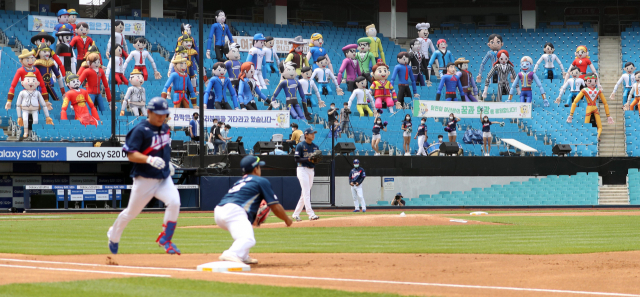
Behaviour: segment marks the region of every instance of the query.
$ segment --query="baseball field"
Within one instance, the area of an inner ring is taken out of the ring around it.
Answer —
[[[181,256],[168,255],[154,242],[161,229],[163,213],[143,213],[129,224],[120,241],[120,255],[111,255],[108,250],[106,232],[118,214],[0,214],[0,296],[348,296],[640,296],[640,210],[566,210],[487,210],[487,215],[471,216],[469,211],[406,211],[403,217],[400,210],[371,210],[364,214],[345,211],[320,211],[321,220],[297,222],[289,229],[276,217],[269,217],[263,226],[254,229],[257,242],[250,255],[260,263],[251,267],[251,272],[217,273],[196,271],[196,265],[214,261],[233,243],[229,233],[216,227],[212,212],[181,213],[173,241],[183,251]]]

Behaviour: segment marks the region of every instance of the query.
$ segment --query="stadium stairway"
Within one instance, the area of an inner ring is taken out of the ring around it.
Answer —
[[[609,97],[622,72],[621,54],[620,37],[616,36],[602,36],[600,39],[600,46],[599,57],[600,63],[599,74],[602,79],[601,84],[603,88],[603,92],[608,102],[610,113],[615,123],[613,126],[606,123],[606,114],[602,104],[599,105],[600,112],[603,123],[603,130],[599,147],[599,156],[613,157],[626,156],[625,117],[622,108],[624,86],[619,87],[615,100],[609,100]]]
[[[629,194],[627,185],[606,185],[599,188],[600,192],[598,202],[599,205],[629,205]]]

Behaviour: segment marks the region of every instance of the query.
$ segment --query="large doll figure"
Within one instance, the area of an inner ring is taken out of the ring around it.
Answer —
[[[78,75],[72,74],[66,77],[67,85],[69,86],[69,90],[64,95],[60,118],[62,120],[67,120],[67,109],[70,103],[75,114],[75,119],[80,121],[82,125],[97,125],[100,120],[99,114],[89,94],[86,90],[80,88],[81,84]]]
[[[362,75],[358,62],[355,58],[356,54],[356,48],[359,46],[355,44],[351,44],[342,48],[343,53],[345,54],[345,58],[343,61],[338,73],[338,83],[342,83],[343,79],[343,74],[346,70],[346,82],[348,91],[351,92],[355,89],[355,80],[357,77]]]
[[[628,110],[633,110],[640,101],[640,71],[635,72],[635,82],[632,87],[628,95],[628,99],[626,104],[623,106],[623,110],[627,111]]]
[[[460,93],[462,98],[464,92],[460,80],[456,74],[457,68],[454,63],[449,63],[446,67],[446,74],[442,76],[437,90],[436,97],[436,101],[440,101],[441,93],[444,86],[445,90],[445,101],[456,101],[457,98],[456,93],[456,87]]]
[[[573,68],[570,72],[571,77],[565,81],[559,92],[557,99],[556,98],[555,103],[560,104],[561,100],[561,97],[566,89],[569,88],[570,93],[568,97],[564,106],[569,107],[572,103],[580,91],[586,86],[583,79],[579,77],[582,75],[578,68]]]
[[[546,97],[544,89],[536,73],[531,71],[533,64],[532,58],[528,56],[524,56],[521,60],[520,65],[521,72],[518,73],[515,80],[513,81],[509,95],[509,98],[507,102],[511,102],[513,95],[517,89],[519,84],[521,83],[520,102],[528,103],[532,103],[532,85],[534,81],[539,88],[542,97],[544,101],[544,107],[548,107],[549,103]]]
[[[18,68],[11,83],[9,91],[7,95],[7,102],[4,109],[9,109],[14,96],[15,89],[19,81],[24,81],[25,76],[32,71],[34,73],[39,83],[40,90],[45,102],[48,109],[51,110],[53,105],[48,101],[49,96],[46,90],[45,84],[39,71],[36,69],[35,64],[36,60],[35,53],[26,49],[23,49],[21,54],[18,57],[22,67]]]
[[[75,9],[67,9],[67,13],[69,14],[68,20],[68,24],[72,27],[72,31],[74,37],[75,35],[75,31],[77,27],[76,24],[77,18],[79,14]]]
[[[130,75],[130,80],[131,86],[128,88],[126,93],[122,102],[122,106],[120,116],[124,116],[125,111],[128,105],[133,114],[136,116],[142,115],[146,117],[147,116],[146,101],[146,91],[144,87],[141,86],[144,84],[144,78],[142,74],[139,70],[133,70]]]
[[[624,67],[625,72],[620,78],[616,84],[610,96],[610,100],[615,100],[615,94],[620,84],[624,83],[623,100],[623,105],[627,104],[627,99],[632,88],[636,81],[635,79],[634,72],[636,69],[635,65],[631,62],[627,62]]]
[[[498,58],[498,53],[501,49],[503,45],[503,39],[501,35],[497,34],[491,34],[488,38],[487,46],[491,49],[487,52],[482,60],[477,78],[476,77],[476,82],[479,83],[482,81],[482,75],[485,69],[485,65],[488,63],[490,66],[490,72],[492,69],[491,65],[495,64]],[[497,72],[491,79],[493,83],[498,83],[498,77]]]
[[[478,96],[478,89],[474,79],[470,71],[468,71],[469,61],[462,58],[458,58],[454,63],[458,70],[456,73],[456,75],[460,81],[463,91],[460,95],[462,100],[466,101],[477,102],[476,96]]]
[[[419,41],[421,46],[418,48],[421,54],[422,61],[418,62],[421,64],[427,65],[430,57],[429,49],[433,55],[436,51],[430,38],[428,38],[430,25],[429,23],[419,23],[415,26],[418,31],[418,37],[416,41]],[[423,71],[422,73],[426,77],[426,81],[429,81],[430,77],[431,67],[428,67],[428,71]],[[418,81],[424,81],[425,78],[419,78]],[[415,41],[411,44],[415,44]]]
[[[594,115],[597,128],[597,138],[599,142],[601,139],[602,125],[597,102],[599,98],[604,105],[608,124],[614,124],[614,120],[610,116],[608,104],[603,93],[598,86],[598,77],[592,73],[587,73],[584,78],[587,87],[581,90],[579,94],[576,97],[572,105],[569,117],[567,119],[567,123],[572,123],[573,116],[578,102],[583,98],[585,98],[587,102],[586,114],[584,123],[590,123],[590,117]]]
[[[54,60],[58,56],[62,58],[60,63],[56,62],[65,76],[69,73],[76,74],[75,55],[73,49],[69,44],[74,34],[64,25],[56,34],[57,40],[56,50],[57,54],[53,56]]]
[[[161,79],[162,77],[160,73],[157,69],[156,65],[150,53],[145,49],[147,45],[147,40],[143,37],[139,37],[135,39],[133,46],[136,50],[132,51],[129,55],[124,64],[124,69],[128,69],[127,68],[128,63],[132,60],[134,61],[135,65],[134,69],[137,69],[141,71],[146,81],[148,78],[147,70],[145,61],[148,59],[152,66],[154,73],[155,79]]]
[[[242,64],[239,77],[240,77],[240,82],[239,86],[238,99],[241,109],[246,110],[258,110],[255,100],[254,96],[258,96],[259,100],[266,101],[270,101],[268,97],[261,92],[252,76],[256,70],[252,62],[246,62]]]
[[[69,21],[69,17],[70,15],[66,9],[60,9],[57,14],[58,24],[55,25],[53,31],[54,35],[58,32],[61,27],[65,25],[68,25]]]
[[[181,26],[180,33],[181,31],[180,35],[177,40],[176,48],[182,45],[182,40],[185,34],[189,36],[194,40],[193,43],[193,49],[194,49],[199,52],[197,45],[197,43],[193,37],[191,33],[191,29],[192,27],[191,25],[187,23],[187,24],[182,23]]]
[[[380,115],[382,111],[383,102],[385,102],[390,113],[395,113],[393,108],[394,104],[399,108],[401,108],[400,104],[401,103],[397,102],[396,93],[393,88],[393,85],[387,80],[390,74],[389,68],[383,61],[379,61],[373,66],[372,71],[374,80],[370,87],[371,90],[375,99],[375,107]]]
[[[305,115],[300,106],[298,98],[298,93],[302,101],[305,98],[304,91],[301,85],[296,78],[297,75],[296,68],[290,61],[281,65],[281,69],[282,79],[273,94],[272,99],[275,101],[280,91],[284,91],[286,99],[286,104],[289,108],[291,117],[295,119],[305,119]]]
[[[43,30],[31,38],[31,43],[36,45],[36,50],[43,44],[49,47],[54,43],[56,39],[52,36],[47,33]],[[51,58],[57,65],[59,69],[63,76],[65,75],[67,70],[71,70],[70,68],[66,68],[62,61],[60,59],[56,52],[52,50],[51,53]],[[64,33],[69,31],[68,26],[70,25],[65,25],[60,28],[60,30],[55,34],[59,34],[61,29]],[[56,49],[57,52],[57,46]]]
[[[584,79],[588,67],[592,72],[592,74],[598,77],[595,67],[590,60],[590,59],[587,47],[583,45],[579,45],[576,49],[575,54],[576,57],[567,71],[570,72],[574,68],[579,68],[582,74],[580,77]],[[566,80],[570,74],[566,74],[565,78]],[[599,80],[598,80],[598,87],[601,88]],[[586,78],[585,81],[586,83]]]
[[[415,39],[411,41],[409,55],[409,59],[412,71],[416,79],[416,84],[420,86],[431,86],[431,82],[428,80],[429,76],[428,74],[429,70],[428,65],[429,60],[424,58],[422,50],[423,43],[421,43],[420,39]],[[425,75],[428,78],[425,82]]]
[[[279,72],[278,65],[280,64],[280,60],[277,54],[275,49],[273,48],[275,41],[272,36],[266,36],[265,39],[265,43],[263,49],[264,52],[265,66],[263,69],[267,73],[274,73]]]
[[[111,93],[107,79],[102,67],[100,56],[96,52],[88,55],[86,59],[90,68],[89,68],[82,72],[79,79],[81,83],[86,81],[86,87],[90,97],[100,111],[105,111],[109,110],[108,102],[112,102]],[[105,91],[108,103],[102,97],[100,89],[101,84]]]
[[[226,66],[228,76],[234,89],[237,91],[239,90],[240,79],[240,75],[242,63],[239,61],[241,57],[239,51],[241,46],[235,43],[229,44],[229,50],[227,54],[228,60],[224,62],[225,68]],[[254,67],[255,70],[255,64]]]
[[[115,47],[115,75],[114,75],[117,85],[128,85],[129,83],[124,74],[125,69],[124,68],[124,61],[123,57],[124,52],[121,46],[118,43]],[[105,73],[107,78],[110,79],[110,76],[112,59],[109,59]]]
[[[212,78],[208,81],[204,96],[204,104],[210,109],[214,108],[217,109],[223,109],[230,110],[234,109],[239,110],[240,106],[238,102],[237,94],[230,81],[225,75],[226,73],[226,69],[223,62],[218,62],[213,65],[212,72]],[[227,90],[231,96],[231,105],[226,97]],[[215,98],[212,101],[210,97]]]
[[[336,90],[336,94],[340,95],[340,96],[344,94],[343,90],[339,87],[339,83],[333,73],[333,72],[326,68],[330,65],[328,60],[325,56],[321,56],[316,60],[316,64],[319,68],[314,69],[310,80],[317,79],[319,85],[321,86],[323,95],[334,94],[331,86],[332,81]]]
[[[413,97],[419,98],[420,96],[417,92],[416,84],[416,80],[411,69],[409,65],[409,54],[406,52],[400,52],[397,56],[397,60],[398,64],[394,68],[393,72],[389,80],[392,86],[397,78],[398,82],[398,92],[397,99],[401,106],[405,105],[404,98],[407,97],[411,98],[411,88],[413,91]]]
[[[295,67],[297,75],[300,76],[302,67],[310,67],[307,57],[303,53],[305,43],[302,36],[297,36],[292,40],[288,42],[293,45],[292,46],[287,57],[283,63],[292,62],[292,65]]]
[[[224,62],[227,60],[223,56],[223,51],[225,43],[225,36],[227,37],[230,43],[234,43],[230,28],[225,24],[226,18],[225,12],[221,10],[217,10],[214,14],[217,23],[212,24],[207,42],[207,46],[206,57],[211,60],[211,44],[214,39],[214,47],[216,58],[218,62]]]
[[[376,28],[374,24],[371,24],[365,28],[366,35],[370,38],[370,51],[373,55],[376,60],[375,61],[379,60],[379,56],[384,64],[386,61],[383,48],[381,42],[380,38],[377,37],[377,32]]]
[[[305,96],[302,100],[301,104],[307,120],[312,120],[312,114],[308,111],[308,107],[318,107],[322,108],[326,106],[325,102],[321,99],[320,94],[316,85],[314,81],[310,79],[312,75],[313,71],[310,67],[305,66],[301,70],[301,77],[298,81],[301,86],[302,86]],[[315,94],[315,100],[312,95],[312,90]]]
[[[265,61],[264,57],[265,53],[263,50],[263,47],[266,39],[261,32],[254,35],[253,42],[253,47],[249,51],[246,62],[251,62],[255,65],[256,69],[254,76],[255,81],[257,82],[260,89],[267,89],[266,85],[269,83],[269,79],[264,79],[262,75],[262,69],[265,65]]]
[[[69,44],[73,48],[77,49],[77,58],[76,67],[77,67],[76,71],[78,71],[80,67],[85,60],[86,54],[90,46],[94,44],[93,40],[88,35],[89,30],[89,26],[86,22],[82,22],[78,24],[76,31],[77,36],[74,37]]]
[[[483,94],[483,98],[487,98],[488,87],[490,83],[493,76],[497,74],[498,80],[498,97],[499,101],[502,101],[502,95],[508,95],[510,92],[509,76],[511,76],[511,79],[515,81],[516,75],[513,64],[510,61],[508,52],[505,50],[500,50],[497,55],[498,57],[497,61],[493,64],[490,72],[485,80],[485,86]]]
[[[114,24],[115,24],[114,28],[115,32],[115,43],[116,45],[120,45],[122,49],[122,55],[125,59],[128,57],[128,53],[129,51],[125,36],[123,32],[125,27],[124,22],[120,20],[116,20]],[[105,54],[108,60],[110,58],[111,44],[111,39],[110,37],[107,43],[107,48]]]
[[[322,46],[324,43],[323,36],[319,33],[314,33],[311,37],[311,41],[309,45],[310,48],[307,54],[307,59],[312,66],[312,70],[318,68],[317,62],[319,57],[324,57],[328,62],[328,68],[333,72],[334,72],[332,64],[326,50]]]
[[[187,60],[181,56],[177,56],[172,61],[175,72],[171,73],[166,82],[162,92],[161,97],[166,99],[170,88],[174,89],[171,97],[173,106],[177,108],[189,108],[189,100],[190,98],[194,109],[198,108],[196,104],[196,96],[187,71]]]
[[[16,104],[16,108],[18,119],[18,126],[25,126],[23,138],[28,136],[28,121],[29,115],[32,115],[33,125],[38,124],[38,112],[41,108],[45,106],[45,102],[41,94],[37,89],[39,85],[38,79],[32,71],[31,73],[26,74],[22,84],[24,88],[19,94]],[[46,117],[46,124],[53,125],[53,122],[49,114],[47,107],[42,109]]]
[[[533,72],[537,74],[538,67],[540,63],[544,61],[544,68],[545,73],[542,77],[552,80],[559,77],[565,77],[565,70],[563,65],[559,58],[554,53],[555,49],[553,43],[548,42],[543,46],[544,53],[536,63]],[[561,76],[557,75],[555,72],[555,60],[558,63],[561,70]]]
[[[432,55],[429,61],[428,68],[436,69],[433,66],[434,62],[437,61],[439,67],[441,67],[438,71],[440,76],[442,76],[444,67],[449,64],[455,62],[454,58],[450,51],[447,50],[448,45],[445,39],[439,39],[437,42],[437,46],[438,50]]]
[[[190,35],[184,34],[181,40],[181,45],[177,47],[173,59],[179,55],[183,58],[187,59],[187,72],[191,80],[192,85],[196,88],[197,86],[197,76],[198,70],[197,64],[199,60],[199,54],[193,47],[193,39]],[[169,75],[174,71],[173,64],[169,64],[169,71],[167,75]]]
[[[46,90],[52,100],[56,101],[60,100],[53,88],[54,84],[53,80],[54,76],[58,78],[58,85],[60,89],[62,96],[65,92],[64,85],[64,77],[60,72],[56,64],[51,58],[52,50],[45,43],[41,43],[36,53],[37,59],[35,63],[35,67],[37,68],[40,73],[45,84]]]
[[[369,37],[364,37],[357,40],[358,45],[358,52],[356,55],[356,59],[360,67],[360,71],[362,76],[366,78],[369,83],[373,83],[373,79],[371,74],[371,70],[375,62],[375,58],[373,54],[370,50],[371,40]]]

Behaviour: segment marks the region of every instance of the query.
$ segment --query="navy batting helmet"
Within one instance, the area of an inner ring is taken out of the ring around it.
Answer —
[[[147,105],[147,109],[152,112],[156,114],[165,115],[170,113],[166,100],[160,97],[155,97],[151,99]]]
[[[355,165],[356,164],[360,164],[360,161],[358,159],[354,159],[353,164]]]

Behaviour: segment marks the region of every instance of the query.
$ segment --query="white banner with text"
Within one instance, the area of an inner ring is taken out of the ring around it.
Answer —
[[[279,54],[288,54],[292,47],[292,44],[288,42],[293,40],[293,38],[282,38],[274,37],[274,44],[273,49]],[[240,52],[248,52],[253,46],[253,36],[232,36],[235,42],[240,45]],[[309,51],[309,45],[310,39],[303,39],[305,43],[304,46],[303,52],[306,53]]]
[[[471,102],[449,101],[414,100],[414,105],[413,115],[417,117],[448,117],[452,112],[456,117],[463,118],[478,118],[481,112],[491,118],[531,118],[532,103],[509,102]]]
[[[213,126],[213,120],[216,119],[230,125],[235,128],[241,127],[246,128],[289,128],[290,122],[290,114],[288,110],[261,110],[257,111],[247,110],[227,110],[205,109],[203,115],[206,127]],[[188,126],[194,113],[199,111],[198,109],[176,108],[170,108],[170,120],[168,124],[171,126],[184,127]]]

